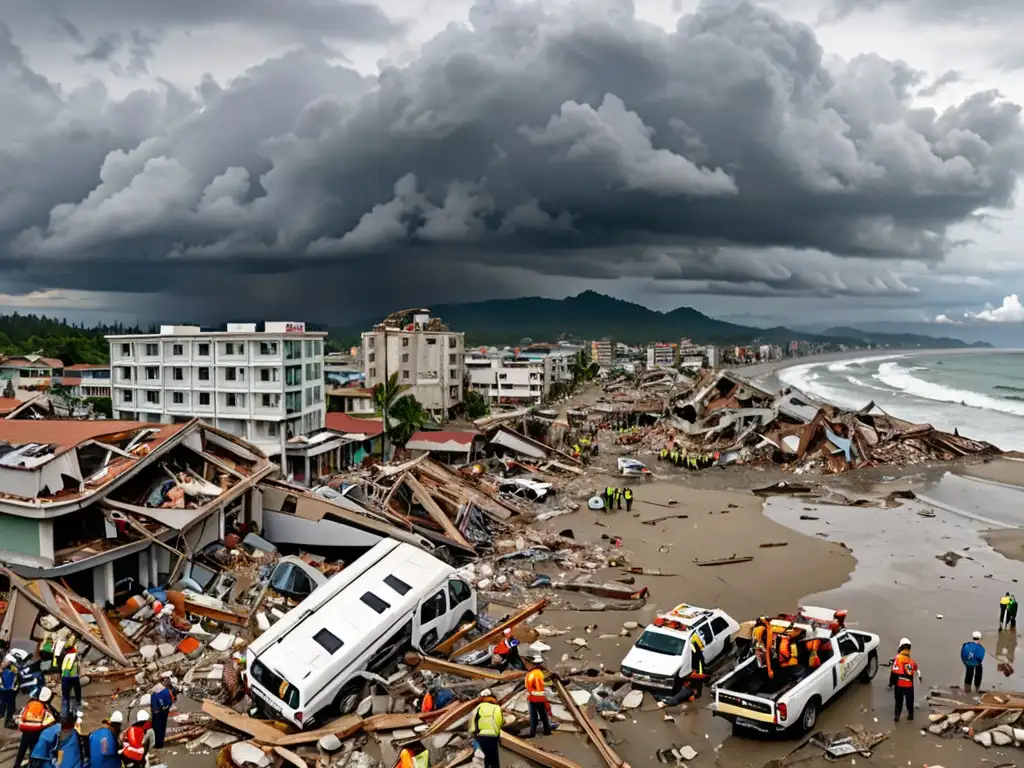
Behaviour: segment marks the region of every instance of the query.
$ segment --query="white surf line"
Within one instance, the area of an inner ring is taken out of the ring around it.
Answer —
[[[941,502],[931,497],[916,492],[916,498],[920,501],[938,508],[981,523],[997,528],[1008,530],[1016,529],[1021,526],[1009,524],[991,519],[975,513],[968,512],[960,508],[947,504]]]

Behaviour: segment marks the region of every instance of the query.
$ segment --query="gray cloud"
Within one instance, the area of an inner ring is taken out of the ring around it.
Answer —
[[[493,1],[473,6],[470,27],[451,26],[427,44],[412,62],[372,80],[324,60],[325,53],[307,49],[266,62],[226,86],[207,79],[191,94],[166,86],[113,101],[98,84],[64,95],[27,67],[19,49],[0,35],[0,55],[17,63],[0,77],[20,120],[0,130],[0,275],[24,291],[55,289],[158,293],[201,290],[230,302],[249,291],[279,305],[319,301],[336,310],[337,292],[354,280],[367,301],[395,301],[398,294],[438,296],[465,289],[467,264],[486,280],[487,270],[515,266],[540,274],[602,279],[635,274],[688,282],[688,290],[822,296],[906,296],[914,291],[895,277],[861,267],[865,260],[907,259],[935,264],[954,245],[946,230],[983,207],[1009,207],[1024,158],[1020,107],[986,90],[941,113],[912,104],[922,74],[901,63],[868,54],[827,69],[813,31],[745,1],[705,4],[670,33],[634,19],[624,8],[589,16]],[[830,268],[804,273],[800,253],[833,254]],[[227,13],[233,1],[214,11],[179,3],[158,13]],[[131,25],[142,21],[117,0],[102,0],[99,16],[121,7]],[[774,247],[798,254],[785,260],[756,254]],[[269,4],[256,3],[253,18],[274,14]],[[298,20],[309,10],[302,2],[293,9]]]
[[[921,88],[917,93],[918,96],[929,97],[937,95],[944,87],[964,81],[963,74],[959,71],[950,69],[946,71],[925,87]]]
[[[905,9],[913,19],[927,22],[950,21],[959,21],[976,24],[1002,23],[1011,19],[1024,16],[1024,8],[1014,0],[977,0],[971,3],[964,3],[957,0],[831,0],[821,15],[822,22],[837,22],[857,12],[872,12],[884,7],[895,7]]]

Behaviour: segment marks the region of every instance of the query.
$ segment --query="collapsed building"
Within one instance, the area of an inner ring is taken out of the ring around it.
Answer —
[[[950,460],[966,456],[999,454],[999,449],[988,443],[945,432],[926,424],[915,424],[889,415],[871,402],[855,412],[820,402],[790,387],[773,393],[729,371],[710,371],[693,384],[673,389],[666,400],[667,421],[673,431],[672,442],[690,452],[717,452],[719,466],[766,459],[791,468],[835,473],[882,464],[900,465],[932,460]]]

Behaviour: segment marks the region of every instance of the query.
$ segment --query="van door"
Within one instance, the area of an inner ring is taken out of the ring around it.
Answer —
[[[728,621],[720,616],[716,616],[711,619],[709,626],[710,633],[712,634],[712,641],[707,644],[707,649],[705,653],[706,659],[709,663],[720,656],[724,650],[725,644],[730,636]]]
[[[419,604],[418,611],[418,643],[421,650],[428,650],[436,645],[440,641],[445,624],[448,620],[451,612],[447,611],[446,585],[438,589]]]
[[[463,622],[464,618],[468,619],[467,614],[475,616],[475,607],[472,588],[463,580],[458,578],[453,578],[448,581],[448,592],[450,616],[447,631],[442,634],[447,634],[457,629],[459,624]]]

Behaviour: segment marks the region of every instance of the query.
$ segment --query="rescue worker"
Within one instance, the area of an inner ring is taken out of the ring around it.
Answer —
[[[2,671],[0,671],[0,715],[3,719],[4,727],[10,729],[14,729],[14,719],[17,713],[17,707],[16,700],[21,681],[17,660],[9,653],[4,659]]]
[[[673,447],[670,453],[670,461],[674,466],[678,466],[679,460],[679,454],[677,448]]]
[[[663,447],[662,448],[659,453],[659,460],[664,461],[667,459],[669,452],[667,448]]]
[[[606,509],[610,511],[612,508],[613,499],[614,495],[614,490],[612,486],[607,486],[605,492],[605,503]]]
[[[544,670],[538,666],[530,670],[527,674],[525,680],[530,719],[530,738],[535,738],[538,722],[542,724],[544,735],[551,735],[551,726],[547,711],[548,703],[545,692]]]
[[[13,768],[21,768],[22,762],[26,755],[30,756],[43,731],[47,728],[57,723],[59,715],[52,707],[52,691],[45,686],[40,692],[27,703],[18,717],[18,729],[21,734],[21,739]]]
[[[121,768],[121,759],[119,753],[120,735],[124,717],[120,711],[114,711],[111,716],[103,721],[102,725],[90,734],[88,739],[89,757],[90,768]]]
[[[51,726],[41,737],[32,753],[33,764],[37,758],[37,753],[45,761],[39,765],[55,768],[84,768],[87,763],[88,756],[77,728],[78,714],[73,711],[64,715],[60,726]],[[47,733],[54,728],[59,728],[53,739],[44,739]],[[47,752],[39,754],[41,746]]]
[[[60,664],[62,712],[74,712],[80,707],[82,700],[80,677],[80,663],[75,643],[70,641],[67,649]]]
[[[419,709],[420,713],[428,713],[434,711],[435,706],[433,692],[428,689],[422,698]]]
[[[688,686],[692,692],[694,698],[701,698],[703,691],[703,685],[708,676],[706,670],[706,662],[704,654],[705,642],[698,632],[693,632],[690,637],[691,655],[691,674],[689,678],[690,685]]]
[[[415,754],[411,748],[407,747],[401,751],[397,768],[429,768],[429,751],[424,749]]]
[[[1018,604],[1014,595],[1011,594],[1010,598],[1010,602],[1007,608],[1007,627],[1016,630],[1016,623],[1018,608]]]
[[[499,670],[504,671],[510,667],[517,669],[525,668],[520,658],[518,646],[520,641],[512,637],[512,632],[510,628],[506,628],[503,633],[503,638],[495,648],[493,653],[500,657]]]
[[[823,643],[823,639],[811,639],[806,644],[808,652],[808,667],[811,669],[816,669],[821,665],[820,653]]]
[[[909,722],[914,720],[914,675],[920,680],[921,676],[920,670],[916,662],[910,657],[911,647],[910,639],[902,638],[899,644],[898,653],[892,664],[889,682],[889,687],[894,689],[895,701],[894,722],[899,722],[905,703]]]
[[[1004,596],[1000,599],[999,622],[999,628],[1001,631],[1006,623],[1007,610],[1011,601],[1010,592],[1006,592]]]
[[[155,737],[150,726],[150,717],[149,712],[143,709],[137,713],[134,724],[126,730],[122,743],[121,754],[126,768],[141,768],[145,766],[146,757],[155,744]]]
[[[470,719],[469,728],[470,734],[475,740],[476,745],[484,755],[483,768],[500,768],[499,750],[501,729],[504,722],[504,716],[500,707],[492,696],[486,696],[484,700],[478,705]]]
[[[972,640],[964,643],[961,649],[961,660],[965,668],[964,690],[969,691],[973,683],[976,690],[980,692],[983,670],[983,663],[985,656],[985,649],[981,644],[982,635],[978,630],[972,633]]]
[[[623,492],[623,496],[625,500],[626,504],[626,508],[627,512],[631,511],[633,500],[633,492],[631,488],[625,487]]]
[[[152,726],[156,748],[163,748],[170,711],[176,700],[176,690],[171,680],[167,679],[160,689],[150,696],[150,705],[152,712]]]
[[[35,745],[30,753],[30,765],[34,768],[52,768],[58,739],[62,731],[62,721],[58,721],[47,727],[40,733]],[[73,728],[77,718],[72,714],[71,728]]]
[[[622,510],[622,496],[621,489],[617,487],[614,490],[614,499],[618,510]]]
[[[794,669],[798,664],[798,655],[795,642],[786,634],[779,634],[777,638],[776,655],[779,668],[788,671]]]
[[[770,650],[774,642],[773,631],[769,620],[763,616],[758,619],[757,625],[753,628],[751,636],[752,644],[758,666],[766,670],[767,674],[770,679],[774,677],[774,671],[771,661],[771,655]]]

